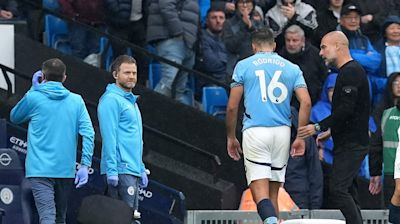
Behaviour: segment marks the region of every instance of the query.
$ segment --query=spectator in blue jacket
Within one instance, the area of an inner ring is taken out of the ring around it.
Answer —
[[[327,117],[331,114],[331,104],[333,92],[336,83],[337,73],[331,73],[326,79],[322,89],[320,99],[312,108],[310,116],[310,122],[317,123],[321,121]],[[333,141],[331,136],[319,146],[321,151],[320,156],[323,162],[330,164],[332,164],[333,160]]]
[[[106,176],[106,181],[108,186],[107,193],[110,197],[125,201],[133,210],[135,218],[140,218],[140,214],[138,207],[139,186],[146,187],[148,182],[145,166],[142,160],[143,148],[143,137],[142,120],[139,108],[137,102],[138,97],[131,92],[137,82],[137,67],[135,59],[127,55],[121,55],[116,58],[112,64],[112,74],[116,82],[108,85],[105,92],[100,99],[98,107],[98,115],[100,130],[102,138],[102,145],[101,174]]]
[[[88,182],[88,169],[91,165],[94,145],[94,132],[90,118],[84,102],[81,96],[71,92],[63,86],[66,76],[66,65],[60,60],[56,58],[45,61],[42,65],[42,71],[35,74],[34,79],[41,77],[46,82],[34,82],[34,85],[11,111],[10,121],[17,124],[29,122],[28,135],[28,145],[27,156],[25,164],[27,177],[31,185],[41,224],[65,223],[68,199],[74,180],[77,188],[81,187]],[[76,151],[78,143],[78,134],[82,136],[82,154],[80,168],[76,173]]]
[[[323,175],[321,165],[318,154],[317,146],[313,137],[305,138],[305,146],[306,148],[304,156],[296,157],[289,156],[285,179],[284,187],[295,203],[300,209],[320,209],[322,205],[323,193]],[[291,135],[291,143],[295,140],[297,134],[298,112],[295,107],[291,107],[292,122]]]
[[[360,29],[361,17],[361,13],[360,8],[356,5],[351,3],[342,7],[341,11],[340,24],[337,29],[343,32],[347,37],[349,41],[349,45],[350,53],[353,59],[360,63],[366,72],[367,72],[370,84],[372,105],[375,106],[377,102],[381,99],[383,94],[385,85],[382,86],[381,82],[381,78],[378,73],[381,62],[381,55],[375,50],[367,36],[363,35]]]

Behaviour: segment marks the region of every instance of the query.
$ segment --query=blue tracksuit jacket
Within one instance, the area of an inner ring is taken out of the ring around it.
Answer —
[[[105,92],[100,99],[98,110],[98,116],[102,140],[101,174],[106,174],[107,176],[111,176],[121,174],[128,174],[140,177],[142,172],[144,171],[144,165],[142,161],[143,148],[142,133],[142,121],[140,111],[136,102],[138,96],[133,95],[131,92],[126,92],[115,84],[109,84]]]

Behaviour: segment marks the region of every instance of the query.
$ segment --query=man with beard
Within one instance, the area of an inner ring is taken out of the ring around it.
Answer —
[[[369,138],[368,131],[370,104],[369,97],[369,86],[367,77],[365,71],[359,63],[352,59],[349,50],[349,42],[345,35],[339,31],[335,31],[329,33],[323,37],[320,47],[321,49],[320,54],[324,59],[327,65],[336,67],[339,70],[332,100],[332,114],[317,124],[312,124],[299,128],[298,136],[303,138],[311,136],[320,131],[328,131],[320,136],[321,141],[325,137],[332,135],[334,143],[332,175],[330,185],[330,194],[332,202],[341,210],[348,224],[361,224],[363,223],[356,193],[356,179],[360,165],[368,151],[368,146]]]
[[[138,212],[138,205],[139,187],[147,187],[148,181],[146,170],[142,158],[143,150],[142,121],[140,112],[137,102],[138,97],[131,92],[137,82],[137,67],[135,59],[127,55],[121,55],[116,58],[112,64],[112,74],[116,82],[108,85],[106,90],[100,99],[98,107],[98,115],[100,130],[102,138],[102,147],[101,174],[106,175],[107,189],[107,193],[110,197],[122,200],[128,204],[133,210],[133,214],[134,218],[140,218],[140,212]]]

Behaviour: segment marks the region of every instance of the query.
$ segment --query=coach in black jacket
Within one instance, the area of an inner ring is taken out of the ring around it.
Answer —
[[[369,83],[365,71],[359,63],[352,59],[349,50],[349,42],[345,35],[339,31],[334,31],[325,35],[321,42],[321,49],[320,54],[324,59],[327,65],[334,66],[339,69],[332,101],[332,111],[331,115],[320,122],[313,125],[312,124],[299,128],[298,133],[298,137],[308,137],[320,131],[326,131],[319,136],[316,140],[322,140],[332,134],[334,143],[332,175],[330,185],[330,193],[332,201],[342,212],[346,220],[346,224],[361,224],[363,223],[356,193],[357,191],[355,183],[359,168],[368,150],[369,137],[368,133],[369,111],[370,113]]]

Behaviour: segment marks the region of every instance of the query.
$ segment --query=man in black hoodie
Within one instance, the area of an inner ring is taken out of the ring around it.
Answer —
[[[303,72],[303,75],[307,84],[309,93],[311,98],[312,104],[313,106],[319,99],[320,93],[325,79],[327,74],[327,68],[324,63],[322,59],[319,55],[319,50],[308,42],[306,41],[305,34],[303,30],[300,26],[296,25],[292,25],[286,29],[285,34],[285,46],[278,52],[281,56],[295,64],[297,64]],[[297,109],[299,109],[299,103],[295,97],[293,97],[291,104],[293,106]]]

